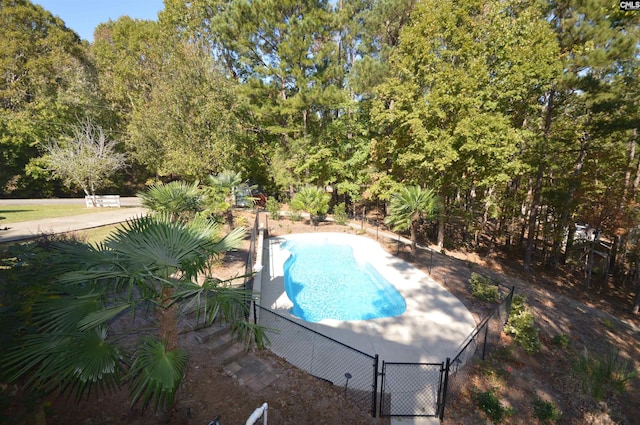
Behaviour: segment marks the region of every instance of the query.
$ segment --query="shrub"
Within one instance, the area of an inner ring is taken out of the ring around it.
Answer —
[[[237,227],[241,227],[248,228],[249,226],[249,222],[246,216],[237,216],[234,221],[235,226]]]
[[[344,225],[348,222],[348,217],[346,211],[345,203],[340,203],[336,205],[335,205],[333,209],[333,215],[334,223],[340,225]]]
[[[610,319],[606,318],[601,318],[600,320],[603,325],[608,329],[613,330],[614,328],[614,324]]]
[[[498,301],[499,297],[499,293],[498,286],[491,284],[488,278],[473,272],[469,281],[470,287],[470,291],[473,296],[478,299],[489,302],[494,302]]]
[[[618,350],[614,348],[610,348],[604,357],[590,356],[586,350],[574,365],[574,370],[581,380],[584,387],[596,401],[600,401],[615,392],[621,393],[625,391],[628,384],[636,375],[636,371],[628,365],[628,362],[620,358]]]
[[[324,216],[328,212],[329,206],[330,196],[319,187],[308,187],[304,186],[293,197],[290,204],[292,208],[297,211],[305,211],[309,213],[311,221],[317,220],[319,218]]]
[[[554,336],[552,340],[553,344],[565,349],[569,347],[571,341],[568,335],[566,334],[559,334],[555,336]]]
[[[265,209],[270,215],[273,219],[278,220],[280,219],[280,205],[278,201],[274,198],[268,198],[266,202]]]
[[[510,316],[519,314],[525,310],[526,306],[526,298],[522,295],[518,294],[514,294],[512,300],[510,314]]]
[[[534,417],[535,417],[545,424],[549,424],[555,422],[560,419],[561,411],[551,402],[545,401],[536,396],[533,402],[533,407]]]
[[[473,397],[479,408],[481,410],[486,413],[489,418],[494,424],[498,424],[505,418],[511,416],[514,412],[514,408],[506,407],[500,402],[495,393],[496,389],[491,389],[483,392],[476,392]]]
[[[511,310],[508,321],[504,328],[505,333],[512,335],[517,343],[529,354],[537,353],[541,347],[538,330],[535,324],[535,319],[533,314],[527,306],[524,297],[519,295],[514,295],[512,303]]]
[[[291,209],[288,215],[288,218],[292,221],[297,222],[302,220],[303,219],[302,215],[299,210],[295,210]]]

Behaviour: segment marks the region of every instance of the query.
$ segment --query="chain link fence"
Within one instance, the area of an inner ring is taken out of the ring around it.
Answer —
[[[281,315],[255,304],[257,323],[266,328],[269,350],[293,365],[324,381],[344,388],[344,394],[365,411],[369,411],[372,416],[376,416],[377,371],[378,367],[378,355],[372,356],[334,340]]]
[[[487,352],[499,343],[501,332],[508,318],[514,291],[513,287],[506,293],[505,286],[499,287],[506,294],[499,305],[495,306],[492,312],[486,316],[465,340],[456,356],[441,363],[382,363],[382,376],[380,406],[380,416],[407,417],[429,416],[443,419],[446,405],[455,402],[467,384],[473,371],[472,367],[476,360],[485,358]]]
[[[380,416],[408,417],[427,416],[444,418],[446,405],[451,406],[462,393],[473,371],[473,364],[479,359],[484,359],[487,353],[499,343],[502,330],[508,319],[515,288],[508,288],[494,281],[503,296],[501,301],[480,323],[463,342],[456,356],[441,363],[382,363],[381,373],[378,373],[378,354],[372,356],[319,333],[297,322],[265,308],[254,302],[254,316],[256,323],[265,328],[268,341],[268,349],[291,364],[322,380],[343,388],[345,395],[375,418],[379,410]],[[252,266],[256,253],[256,238],[259,228],[258,213],[252,231],[246,272],[245,288],[251,289],[253,283]],[[429,274],[433,264],[433,251],[429,250],[430,254]],[[378,379],[381,375],[380,395],[378,393]]]
[[[425,416],[438,416],[441,401],[441,391],[445,369],[443,363],[401,363],[383,362],[380,404],[380,416],[408,417]]]
[[[484,360],[487,353],[498,345],[502,331],[508,319],[515,288],[511,288],[498,306],[487,316],[481,322],[467,338],[463,343],[459,352],[452,360],[448,359],[445,367],[448,371],[443,392],[444,397],[440,414],[441,420],[444,416],[444,410],[446,405],[454,402],[462,393],[473,371],[473,364],[480,359]]]

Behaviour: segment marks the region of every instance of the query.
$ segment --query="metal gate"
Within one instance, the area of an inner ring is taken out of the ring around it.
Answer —
[[[443,401],[445,374],[445,363],[389,363],[382,361],[381,395],[380,404],[380,416],[401,416],[410,417],[423,416],[436,417],[440,416],[441,408]]]

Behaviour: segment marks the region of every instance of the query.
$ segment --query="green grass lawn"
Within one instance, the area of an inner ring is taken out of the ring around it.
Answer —
[[[22,205],[0,206],[0,227],[8,224],[27,221],[67,216],[101,212],[107,209],[88,208],[83,205]]]
[[[63,205],[22,205],[0,206],[0,228],[9,224],[27,221],[84,214],[105,212],[109,210],[108,208],[88,208],[83,205],[73,205],[65,204]],[[95,244],[102,241],[116,229],[121,224],[114,224],[105,226],[77,231],[73,232],[73,236],[84,242]]]
[[[73,232],[74,237],[86,243],[97,244],[102,241],[114,231],[124,223],[116,224],[89,229],[80,230]]]

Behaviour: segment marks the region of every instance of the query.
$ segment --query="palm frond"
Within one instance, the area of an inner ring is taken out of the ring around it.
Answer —
[[[232,230],[226,235],[212,244],[211,249],[213,253],[218,254],[234,249],[240,246],[245,236],[247,231],[244,227],[237,227]]]
[[[245,320],[238,320],[232,323],[232,331],[243,344],[248,348],[249,348],[254,341],[259,349],[264,349],[270,342],[266,332],[269,329]]]
[[[189,278],[193,278],[199,273],[204,271],[210,258],[240,245],[246,232],[245,228],[236,228],[220,239],[218,225],[202,217],[198,217],[189,223],[172,223],[159,220],[153,217],[146,217],[130,223],[120,232],[115,233],[104,243],[108,248],[117,253],[125,268],[130,271],[141,270],[151,271],[165,278],[179,270]]]
[[[321,187],[302,187],[294,196],[290,204],[294,210],[306,211],[313,216],[314,215],[322,215],[328,213],[330,197]]]
[[[56,390],[74,392],[77,398],[88,395],[92,390],[101,389],[113,390],[119,386],[122,369],[122,357],[118,349],[107,342],[107,328],[97,328],[86,332],[78,332],[66,334],[54,333],[44,333],[26,336],[22,339],[22,343],[3,358],[3,366],[7,368],[9,381],[13,382],[23,379],[31,386],[43,389],[46,393]]]
[[[102,327],[82,333],[75,350],[75,358],[73,362],[74,370],[66,375],[70,389],[75,392],[77,398],[89,393],[92,387],[105,388],[112,390],[119,388],[122,369],[122,357],[117,347],[107,343],[107,327]]]
[[[139,402],[145,405],[153,399],[154,411],[159,407],[168,407],[173,405],[175,394],[185,373],[187,362],[187,354],[184,350],[178,349],[167,352],[165,345],[160,341],[149,337],[143,339],[136,353],[134,360],[127,378],[130,383],[130,388],[132,404]]]
[[[239,228],[220,238],[218,226],[204,219],[197,219],[192,223],[174,222],[160,215],[138,218],[122,225],[97,247],[84,244],[61,244],[55,254],[60,263],[51,283],[38,288],[38,296],[28,306],[29,319],[23,328],[35,334],[27,334],[16,340],[16,348],[2,354],[3,373],[14,382],[20,380],[33,389],[59,389],[75,393],[78,397],[99,388],[115,388],[126,364],[133,365],[127,375],[134,402],[149,403],[152,399],[155,406],[172,404],[186,365],[186,354],[180,350],[167,351],[164,344],[146,337],[131,362],[127,362],[115,346],[113,337],[107,340],[107,328],[121,313],[130,309],[134,314],[139,306],[149,306],[147,313],[156,313],[157,307],[168,308],[167,297],[171,303],[193,303],[211,320],[220,314],[230,321],[240,320],[245,316],[250,293],[210,278],[201,287],[195,284],[196,278],[207,272],[211,258],[240,245],[246,230]]]
[[[62,272],[75,271],[79,269],[89,269],[99,267],[105,263],[104,252],[93,245],[79,242],[70,243],[66,242],[55,242],[55,249],[52,253],[53,258],[56,259],[56,268]]]
[[[237,172],[230,170],[225,170],[214,176],[209,175],[207,182],[211,187],[217,188],[224,192],[229,193],[233,192],[234,188],[238,186],[242,183],[242,176],[241,172]]]
[[[225,282],[212,279],[208,279],[201,285],[186,283],[177,290],[174,295],[174,302],[183,304],[183,311],[195,311],[198,319],[203,316],[206,323],[211,324],[219,315],[226,321],[232,322],[248,313],[248,303],[251,299],[251,292],[242,288],[236,288],[225,285]]]
[[[198,187],[199,182],[197,181],[191,184],[181,181],[175,181],[165,184],[155,184],[146,191],[138,193],[142,206],[150,210],[154,213],[158,213],[169,214],[173,221],[183,218],[189,218],[202,209],[204,199],[202,191]]]
[[[107,323],[124,311],[132,307],[130,303],[122,304],[99,310],[88,314],[78,322],[78,330],[84,331],[101,326]]]
[[[78,330],[78,323],[88,315],[102,309],[101,300],[104,295],[97,290],[82,288],[69,288],[66,293],[56,291],[46,294],[34,303],[32,310],[33,323],[39,327],[39,332],[47,333],[50,332],[74,332]]]

